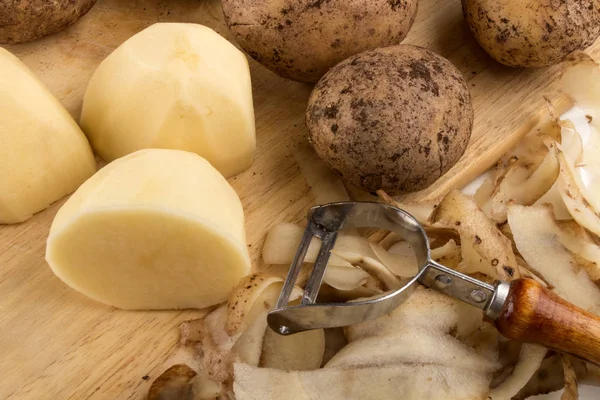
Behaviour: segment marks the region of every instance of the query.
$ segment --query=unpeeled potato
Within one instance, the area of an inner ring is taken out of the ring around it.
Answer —
[[[406,37],[415,20],[418,6],[418,0],[297,0],[275,1],[240,0],[223,0],[222,4],[226,22],[240,45],[250,56],[272,71],[285,78],[303,82],[316,82],[333,66],[350,56],[366,50],[398,44]]]
[[[399,45],[362,52],[343,61],[331,69],[315,86],[310,96],[306,117],[309,139],[318,156],[347,182],[370,192],[382,189],[391,195],[416,191],[426,188],[449,170],[462,156],[470,139],[473,122],[473,110],[469,89],[459,70],[448,60],[425,48],[409,45]]]
[[[89,11],[96,2],[96,0],[2,0],[0,4],[0,43],[18,43],[33,40],[43,36],[57,32],[73,24]]]
[[[521,0],[462,0],[463,11],[467,24],[474,36],[485,51],[498,62],[512,67],[543,67],[561,63],[570,52],[588,47],[594,42],[600,33],[600,3],[596,0],[563,0],[559,1]]]

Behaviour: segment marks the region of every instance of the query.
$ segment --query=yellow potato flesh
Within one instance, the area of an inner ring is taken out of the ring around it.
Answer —
[[[236,194],[223,177],[206,161],[194,154],[182,151],[153,149],[140,151],[111,163],[86,182],[61,209],[53,222],[47,246],[46,257],[56,275],[76,290],[98,301],[124,309],[202,308],[225,301],[238,281],[249,272],[250,262],[245,243],[244,221],[242,207]]]
[[[153,148],[179,149],[194,152],[205,158],[227,178],[251,166],[255,146],[255,127],[249,67],[245,56],[228,41],[209,28],[194,24],[161,23],[153,25],[126,41],[102,62],[91,79],[84,98],[81,123],[95,150],[104,160],[110,161],[140,149]]]
[[[83,133],[68,112],[23,63],[7,51],[0,47],[0,223],[18,223],[26,220],[55,201],[72,192],[96,171],[96,163],[90,147]]]

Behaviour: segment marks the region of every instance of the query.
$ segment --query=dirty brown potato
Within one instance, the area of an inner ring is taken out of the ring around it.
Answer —
[[[95,4],[96,0],[1,0],[0,5],[0,44],[18,43],[33,40],[59,31],[73,24],[89,11],[91,7]]]
[[[456,163],[466,149],[472,131],[473,111],[469,90],[460,72],[446,59],[427,49],[408,45],[399,45],[364,52],[349,58],[332,68],[316,85],[310,97],[306,117],[310,140],[319,157],[347,181],[370,192],[382,189],[391,194],[396,194],[420,190],[428,187]]]
[[[493,58],[504,65],[516,67],[544,67],[561,63],[570,52],[590,46],[600,34],[600,0],[462,0],[463,13],[468,26],[481,47]]]
[[[333,66],[344,59],[365,50],[398,44],[405,38],[414,21],[417,10],[417,0],[289,0],[275,1],[253,0],[223,0],[222,5],[226,21],[240,46],[253,58],[272,71],[285,78],[303,82],[316,82]]]

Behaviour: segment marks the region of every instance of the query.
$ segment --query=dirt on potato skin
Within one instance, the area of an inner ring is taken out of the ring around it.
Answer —
[[[11,44],[29,41],[60,31],[73,24],[89,11],[97,0],[60,0],[56,1],[40,0],[1,0],[0,5],[0,44]]]
[[[222,5],[226,23],[243,50],[264,66],[284,78],[302,82],[315,83],[333,66],[348,57],[365,50],[398,44],[406,37],[415,20],[419,0],[287,0],[280,2],[266,2],[262,0],[223,0]]]
[[[596,0],[462,0],[463,15],[473,35],[485,51],[497,61],[505,65],[515,67],[531,67],[536,68],[554,65],[563,61],[571,52],[589,47],[600,36],[600,1]]]
[[[333,68],[317,83],[310,97],[306,117],[309,139],[320,158],[347,181],[370,192],[382,189],[391,194],[405,193],[425,189],[451,168],[463,154],[470,138],[473,122],[473,111],[469,90],[460,72],[446,59],[427,49],[408,45],[401,45],[364,52],[349,58]]]

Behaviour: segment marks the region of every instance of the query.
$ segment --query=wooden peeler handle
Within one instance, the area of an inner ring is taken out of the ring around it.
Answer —
[[[566,301],[534,280],[530,279],[518,279],[511,282],[508,295],[500,313],[494,322],[499,332],[508,338],[522,342],[539,344],[554,350],[571,354],[590,362],[600,365],[600,317],[584,310]]]

